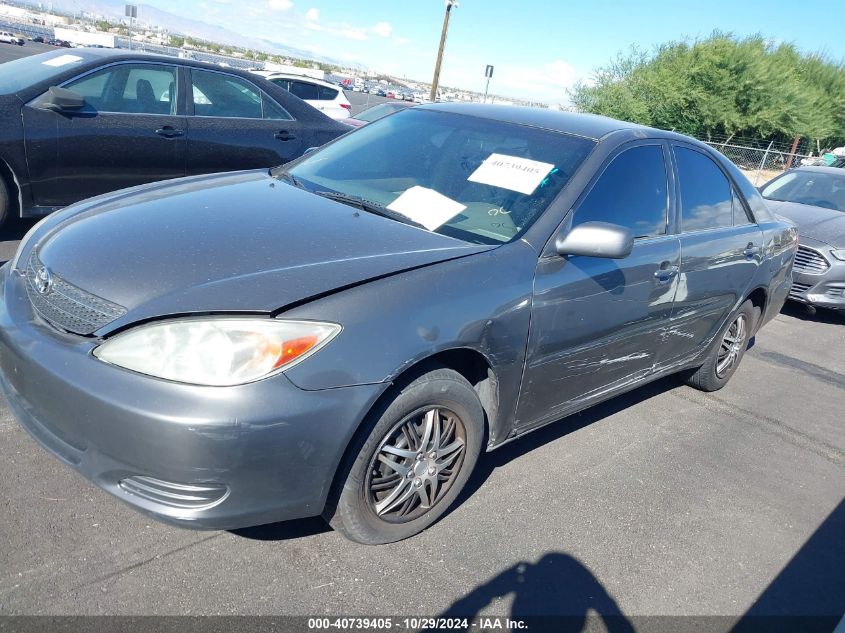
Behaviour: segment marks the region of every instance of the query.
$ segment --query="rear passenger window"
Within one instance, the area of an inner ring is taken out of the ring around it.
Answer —
[[[262,118],[262,103],[260,93],[250,84],[238,77],[222,73],[192,69],[191,73],[193,86],[192,90],[195,115],[213,117],[246,118]]]
[[[338,91],[329,87],[319,86],[318,88],[319,100],[333,100],[337,97]]]
[[[306,100],[318,100],[318,88],[316,85],[299,81],[291,81],[290,88],[290,92],[301,99]]]
[[[733,226],[733,194],[729,181],[713,160],[700,152],[676,146],[675,153],[681,197],[681,229],[686,232]]]
[[[263,103],[263,111],[265,119],[284,120],[293,120],[293,118],[282,106],[278,104],[272,99],[266,95],[262,95]]]
[[[733,225],[736,226],[744,225],[754,223],[754,219],[744,205],[738,193],[734,190],[732,193],[733,199]]]
[[[665,234],[668,204],[666,172],[662,147],[655,145],[645,145],[626,150],[612,161],[575,212],[573,226],[592,221],[603,221],[623,226],[631,230],[635,237],[651,237]]]

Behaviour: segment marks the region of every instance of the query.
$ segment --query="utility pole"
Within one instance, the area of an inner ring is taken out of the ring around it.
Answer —
[[[458,6],[458,0],[446,0],[446,9],[441,36],[436,63],[430,96],[432,102],[436,101],[441,68],[448,28],[450,16],[452,8]]]

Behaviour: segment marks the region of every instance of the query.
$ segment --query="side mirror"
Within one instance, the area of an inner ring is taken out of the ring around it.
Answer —
[[[628,256],[632,251],[634,238],[632,232],[626,228],[612,223],[595,222],[586,222],[573,228],[565,235],[557,236],[554,247],[559,255],[579,255],[593,257],[616,259],[622,259]]]
[[[42,103],[42,107],[55,112],[76,111],[82,109],[85,105],[85,100],[83,96],[70,90],[53,86],[48,89],[48,93]]]

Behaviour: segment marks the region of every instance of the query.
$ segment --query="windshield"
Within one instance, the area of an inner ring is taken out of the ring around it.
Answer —
[[[822,207],[845,212],[845,173],[840,173],[832,169],[831,173],[815,171],[796,171],[787,173],[766,185],[762,190],[763,197],[770,200],[791,202]]]
[[[509,241],[520,235],[540,215],[563,188],[594,146],[594,141],[561,133],[481,118],[429,110],[408,109],[370,124],[310,155],[287,172],[303,188],[317,192],[337,192],[379,205],[402,215],[432,231],[476,243],[495,244]]]
[[[54,51],[47,53],[26,57],[0,64],[0,95],[13,94],[83,62],[83,57],[74,54],[60,51]]]

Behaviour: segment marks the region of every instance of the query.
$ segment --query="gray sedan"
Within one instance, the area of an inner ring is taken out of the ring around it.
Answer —
[[[21,423],[48,451],[126,503],[161,520],[186,527],[225,529],[321,514],[349,539],[373,545],[407,538],[428,526],[453,505],[481,453],[656,378],[677,373],[706,392],[722,388],[736,371],[750,338],[779,311],[789,291],[797,237],[793,224],[772,216],[757,191],[726,158],[688,137],[598,117],[494,106],[438,104],[413,108],[374,122],[282,168],[188,178],[138,187],[88,200],[46,218],[24,237],[15,258],[0,270],[0,383]]]
[[[845,170],[833,167],[804,167],[787,172],[772,180],[760,189],[772,210],[796,223],[800,237],[800,244],[793,269],[793,285],[789,298],[814,306],[845,311]]]

